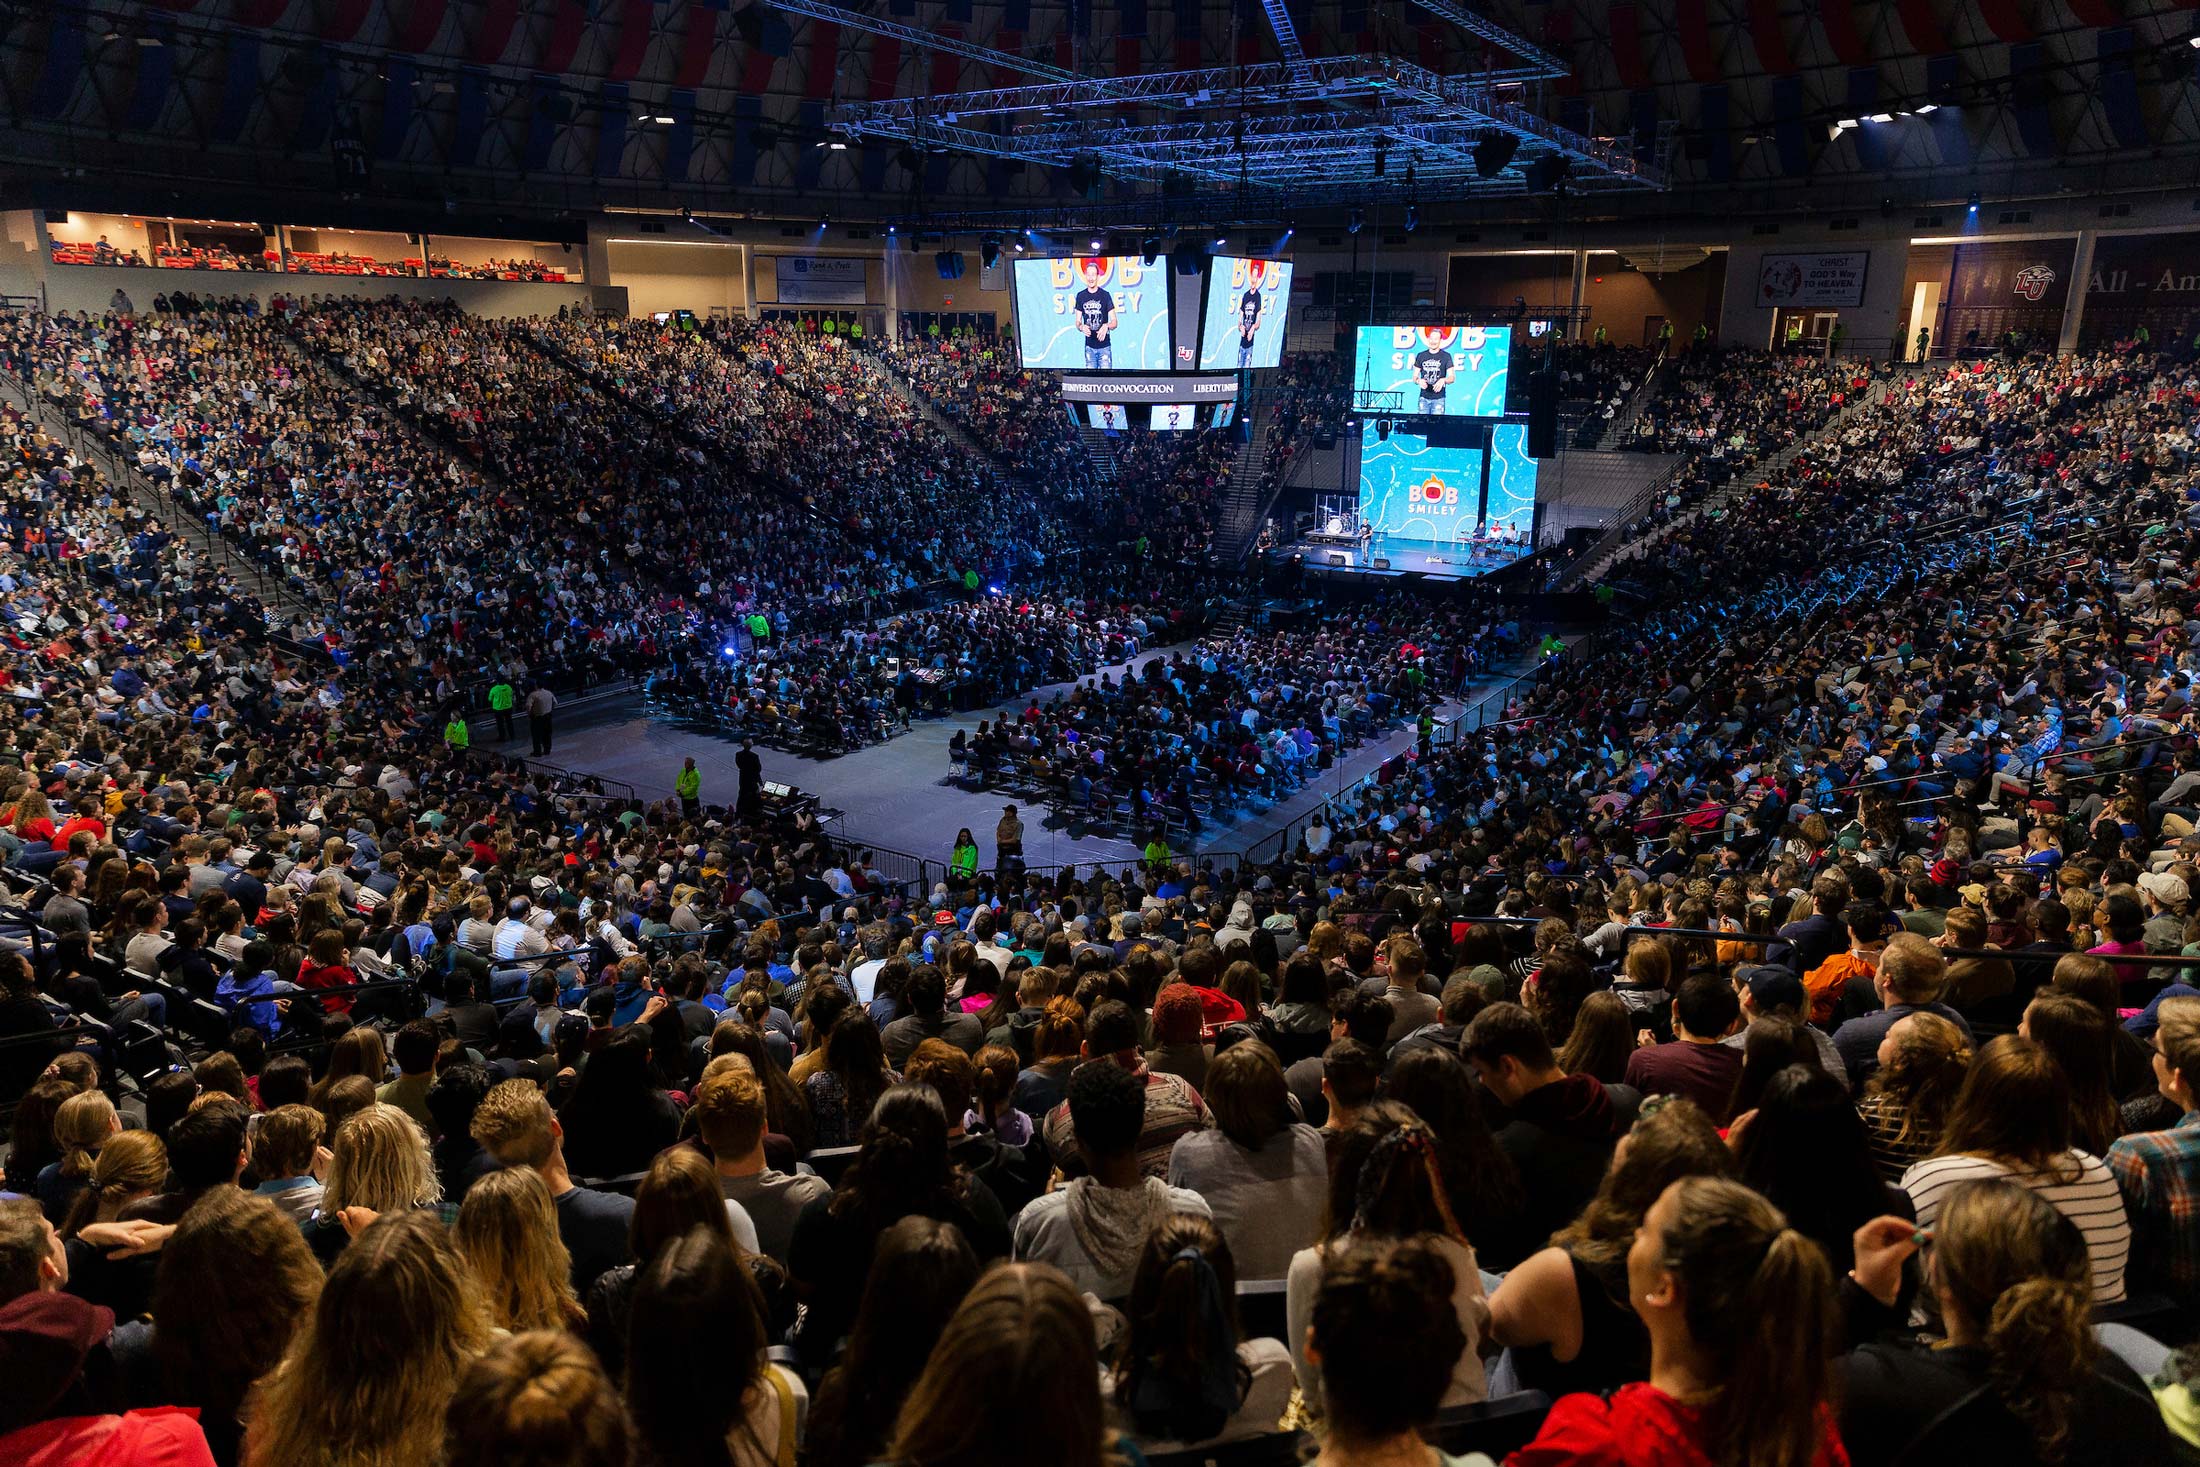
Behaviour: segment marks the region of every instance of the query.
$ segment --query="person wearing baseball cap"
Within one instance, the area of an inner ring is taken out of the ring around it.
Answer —
[[[2150,953],[2177,953],[2183,950],[2185,917],[2189,907],[2190,890],[2184,879],[2171,872],[2146,872],[2138,876],[2136,884],[2143,896],[2148,916],[2144,928],[2144,939]]]
[[[1734,970],[1733,981],[1741,1009],[1742,1027],[1721,1042],[1738,1050],[1744,1047],[1748,1026],[1761,1018],[1776,1018],[1803,1024],[1819,1053],[1822,1067],[1846,1086],[1849,1080],[1830,1035],[1804,1017],[1810,997],[1802,979],[1797,978],[1789,968],[1780,964],[1742,964]]]

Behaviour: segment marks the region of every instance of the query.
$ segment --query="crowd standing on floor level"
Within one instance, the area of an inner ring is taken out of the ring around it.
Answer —
[[[26,1388],[0,1423],[31,1460],[435,1460],[976,1462],[1213,1442],[1308,1423],[1332,1462],[1392,1461],[1441,1410],[1526,1388],[1556,1399],[1517,1461],[1893,1462],[1959,1408],[1968,1440],[2048,1462],[2164,1461],[2193,1431],[2190,1358],[2088,1317],[2119,1302],[2173,1341],[2191,1328],[2200,1004],[2146,955],[2192,956],[2188,474],[2179,454],[2195,403],[2173,367],[2095,358],[1934,376],[1875,408],[1869,449],[1844,442],[1657,548],[1660,600],[1522,693],[1515,724],[1408,766],[1264,869],[975,874],[933,890],[896,889],[853,851],[722,808],[625,807],[414,741],[367,681],[302,682],[258,640],[224,588],[21,424],[12,442],[20,494],[70,503],[63,556],[10,537],[11,608],[61,616],[60,643],[12,645],[10,882],[54,940],[0,959],[11,1139],[0,1227],[0,1350]],[[1281,1334],[1258,1333],[1235,1283],[1282,1279]],[[1812,526],[1830,513],[1870,548],[1871,582]],[[183,1066],[142,1029],[159,997]]]

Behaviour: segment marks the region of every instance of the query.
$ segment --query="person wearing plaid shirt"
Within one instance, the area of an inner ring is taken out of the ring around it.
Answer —
[[[2176,998],[2161,1004],[2153,1064],[2159,1092],[2183,1111],[2182,1119],[2170,1130],[2126,1135],[2110,1146],[2105,1159],[2124,1196],[2134,1235],[2132,1285],[2167,1292],[2188,1308],[2200,1303],[2200,1104],[2194,1089],[2200,1085],[2200,998]]]

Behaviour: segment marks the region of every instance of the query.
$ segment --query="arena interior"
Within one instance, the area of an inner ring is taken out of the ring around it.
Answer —
[[[77,0],[0,14],[0,1463],[7,1467],[830,1467],[2149,1467],[2200,1463],[2200,446],[2200,20],[2160,0]]]

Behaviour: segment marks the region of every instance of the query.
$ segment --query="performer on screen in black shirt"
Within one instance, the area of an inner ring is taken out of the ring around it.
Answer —
[[[1425,348],[1414,357],[1414,372],[1419,384],[1419,412],[1428,415],[1443,415],[1446,410],[1446,390],[1456,376],[1456,364],[1451,352],[1436,348]]]
[[[1084,340],[1087,369],[1113,369],[1111,334],[1119,324],[1118,310],[1112,294],[1101,286],[1107,263],[1100,257],[1086,257],[1078,261],[1078,271],[1086,286],[1072,298],[1078,329]]]

